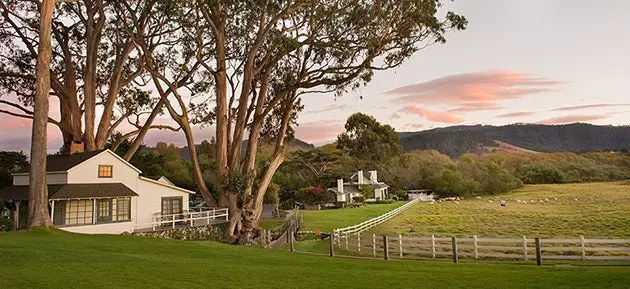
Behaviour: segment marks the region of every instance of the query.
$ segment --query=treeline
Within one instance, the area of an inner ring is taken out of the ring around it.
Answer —
[[[479,154],[465,154],[455,160],[434,150],[428,151],[413,151],[398,158],[391,164],[381,166],[382,178],[397,189],[425,188],[434,190],[443,196],[458,196],[492,194],[504,193],[517,188],[525,184],[545,184],[558,183],[614,181],[630,179],[630,155],[619,153],[586,153],[580,154],[567,152],[563,153],[525,153],[499,152]]]
[[[417,132],[407,132],[399,134],[402,147],[407,151],[418,150],[437,150],[452,157],[458,157],[465,153],[479,153],[496,146],[495,140],[505,142],[526,149],[541,152],[607,152],[614,151],[627,153],[630,148],[630,126],[599,126],[582,123],[558,125],[517,124],[502,126],[456,126]]]

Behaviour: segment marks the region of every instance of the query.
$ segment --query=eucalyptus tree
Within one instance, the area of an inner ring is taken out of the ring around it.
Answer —
[[[55,0],[43,0],[41,7],[39,21],[39,42],[38,53],[36,63],[36,84],[35,90],[31,142],[31,149],[30,154],[31,158],[29,174],[28,203],[28,224],[29,228],[40,226],[48,227],[53,225],[48,212],[48,196],[46,172],[47,128],[47,124],[49,105],[50,78],[51,42],[51,25],[53,12],[55,5]]]
[[[51,24],[51,60],[50,73],[51,95],[59,106],[59,116],[49,116],[48,122],[58,127],[63,137],[65,151],[72,142],[82,143],[85,150],[102,149],[108,139],[127,120],[137,130],[145,126],[151,129],[151,122],[142,121],[140,116],[159,107],[145,90],[144,65],[135,51],[135,47],[131,40],[120,32],[119,22],[112,10],[112,1],[98,0],[79,0],[75,1],[60,1],[53,13]],[[39,45],[39,13],[42,3],[38,0],[9,0],[0,2],[0,56],[3,60],[0,64],[0,113],[33,119],[33,101],[35,93],[35,66]]]
[[[134,36],[134,41],[142,50],[142,58],[170,115],[183,128],[192,156],[196,156],[192,130],[185,127],[192,123],[214,124],[216,128],[216,178],[219,199],[214,199],[206,189],[200,188],[206,203],[216,204],[230,208],[229,238],[238,243],[251,243],[259,234],[258,225],[264,197],[275,173],[285,157],[285,138],[300,107],[300,99],[316,93],[332,93],[339,96],[370,81],[375,71],[398,67],[417,51],[430,44],[445,42],[445,33],[449,30],[464,30],[467,23],[465,18],[454,13],[440,10],[441,4],[438,0],[413,1],[393,0],[374,1],[362,0],[255,0],[251,1],[201,0],[183,3],[163,0],[150,11],[161,26],[168,26],[171,20],[180,22],[169,35],[160,34],[160,39],[174,39],[158,48],[155,44],[156,38],[137,25],[127,25],[127,33]],[[272,144],[272,153],[262,162],[256,159],[261,137]],[[203,186],[197,162],[193,159],[196,180]],[[212,98],[199,104],[188,101],[193,98]],[[127,23],[135,22],[133,17]]]

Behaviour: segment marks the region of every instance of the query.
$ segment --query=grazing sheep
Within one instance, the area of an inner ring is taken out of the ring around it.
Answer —
[[[530,200],[530,203],[534,204],[536,202],[534,200]]]
[[[477,199],[481,199],[483,197],[480,196],[476,196]]]
[[[492,200],[488,200],[489,203],[493,203],[493,201]]]

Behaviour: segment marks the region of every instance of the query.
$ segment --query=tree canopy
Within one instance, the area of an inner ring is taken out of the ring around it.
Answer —
[[[400,155],[402,152],[399,137],[393,127],[379,123],[374,117],[361,113],[355,113],[348,118],[345,127],[345,132],[338,136],[337,141],[337,146],[343,151],[351,156],[358,158],[375,162],[379,162]]]

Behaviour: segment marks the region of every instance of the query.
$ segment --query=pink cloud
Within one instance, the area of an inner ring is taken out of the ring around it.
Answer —
[[[317,110],[310,110],[306,112],[308,113],[320,113],[333,111],[338,110],[349,109],[350,107],[349,105],[345,104],[331,104],[333,105],[329,105],[321,109]]]
[[[26,129],[30,129],[31,127],[31,121],[30,119],[8,116],[2,116],[4,117],[0,117],[0,130]]]
[[[630,104],[592,104],[590,105],[573,106],[567,107],[562,107],[550,110],[551,111],[569,111],[587,109],[596,108],[617,107],[623,107],[630,106]]]
[[[343,132],[344,128],[342,121],[330,120],[324,120],[326,121],[321,121],[300,123],[295,129],[296,131],[295,135],[299,139],[315,143],[327,142],[335,139],[339,134]]]
[[[512,112],[514,113],[509,113],[497,116],[497,117],[504,118],[510,118],[521,117],[525,117],[530,116],[536,114],[536,112]]]
[[[558,124],[566,124],[580,122],[585,122],[598,120],[605,119],[609,117],[608,115],[603,115],[570,115],[558,117],[551,118],[543,120],[536,122],[538,124],[545,124],[549,125]]]
[[[462,106],[448,111],[453,112],[463,112],[478,111],[495,110],[499,110],[505,108],[494,103],[488,102],[475,102],[473,103],[464,103],[460,105]]]
[[[460,117],[457,113],[449,112],[442,112],[429,110],[421,107],[408,106],[399,111],[409,114],[414,114],[425,118],[431,121],[452,124],[456,124],[464,122],[464,119]]]
[[[386,92],[387,94],[399,96],[398,100],[403,103],[422,104],[430,103],[451,105],[452,106],[461,107],[460,111],[468,111],[472,108],[493,108],[498,107],[496,101],[510,99],[519,99],[531,95],[555,91],[559,85],[565,84],[566,82],[536,76],[533,74],[514,71],[498,70],[458,74],[443,77],[416,84],[399,87]]]

